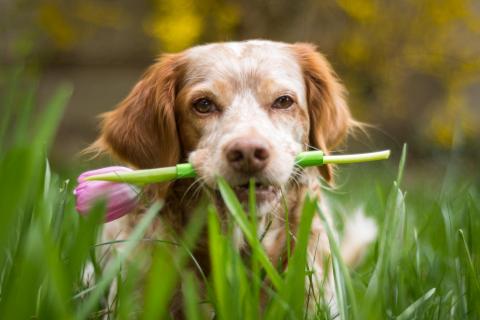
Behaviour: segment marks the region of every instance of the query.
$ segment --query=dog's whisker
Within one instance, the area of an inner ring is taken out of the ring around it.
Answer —
[[[193,200],[197,198],[198,195],[201,191],[206,183],[204,179],[201,177],[199,177],[188,187],[181,199],[180,202],[184,202],[183,201],[188,194],[190,192],[192,196],[188,199],[187,204],[190,204]]]
[[[289,182],[292,182],[295,187],[300,188],[301,186],[301,181],[299,181],[303,178],[303,174],[304,172],[302,168],[298,166],[294,166],[292,172]]]
[[[199,178],[195,179],[193,183],[189,185],[189,186],[184,193],[180,201],[182,202],[186,195],[191,191],[199,184],[201,184],[203,179],[202,177],[197,177]]]
[[[206,184],[206,182],[202,180],[196,187],[194,191],[193,190],[193,194],[192,199],[196,199],[199,194],[201,193],[204,188]]]

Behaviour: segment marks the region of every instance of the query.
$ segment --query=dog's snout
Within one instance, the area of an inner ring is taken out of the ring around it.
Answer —
[[[230,166],[234,169],[243,173],[249,174],[258,172],[264,169],[268,162],[270,155],[268,144],[260,139],[246,138],[239,138],[230,142],[224,151],[225,156]]]

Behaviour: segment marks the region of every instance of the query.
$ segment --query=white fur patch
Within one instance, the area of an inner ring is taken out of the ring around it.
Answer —
[[[233,140],[254,135],[268,143],[270,156],[268,166],[254,178],[282,187],[287,184],[293,172],[295,155],[304,150],[304,139],[308,134],[308,127],[291,116],[296,111],[288,110],[275,110],[270,107],[278,97],[287,94],[294,96],[295,103],[291,108],[299,108],[307,114],[306,92],[302,69],[287,44],[260,40],[214,44],[195,47],[187,51],[189,66],[185,76],[184,94],[187,98],[207,94],[219,104],[220,113],[203,122],[201,138],[196,149],[190,154],[189,159],[198,170],[201,179],[213,188],[217,176],[222,176],[233,185],[245,183],[245,177],[232,169],[226,159],[223,151]]]
[[[374,220],[365,216],[362,210],[358,209],[352,217],[348,219],[345,228],[341,249],[342,255],[345,262],[349,265],[355,265],[361,260],[369,244],[370,244],[377,238],[377,226]]]

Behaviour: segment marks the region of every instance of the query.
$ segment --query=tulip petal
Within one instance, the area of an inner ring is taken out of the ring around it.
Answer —
[[[136,187],[125,183],[121,183],[102,181],[87,181],[83,178],[93,175],[116,172],[129,172],[133,170],[125,167],[114,166],[88,171],[81,174],[78,178],[78,185],[73,192],[76,198],[76,210],[83,215],[88,214],[94,204],[102,199],[106,201],[106,214],[105,218],[107,222],[115,220],[132,211],[137,204],[140,190]]]

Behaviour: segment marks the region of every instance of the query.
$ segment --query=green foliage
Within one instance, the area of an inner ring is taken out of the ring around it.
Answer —
[[[213,311],[218,319],[293,319],[314,318],[305,313],[305,278],[311,272],[305,256],[311,221],[315,214],[321,214],[316,199],[306,199],[294,249],[289,256],[289,264],[286,270],[276,268],[266,257],[256,233],[255,196],[251,182],[249,212],[245,211],[226,182],[220,179],[219,187],[230,214],[222,220],[213,206],[206,204],[199,207],[185,233],[174,242],[148,239],[155,249],[145,277],[142,281],[142,259],[126,259],[138,252],[137,247],[148,241],[142,236],[161,204],[153,204],[125,244],[123,254],[117,256],[107,268],[96,270],[96,283],[88,287],[82,280],[85,264],[89,262],[98,267],[99,262],[93,254],[94,250],[112,244],[99,242],[97,235],[101,228],[103,208],[101,203],[85,218],[75,213],[72,192],[73,184],[52,172],[45,159],[64,106],[72,90],[69,86],[61,86],[45,107],[41,117],[32,120],[30,111],[35,100],[30,84],[24,84],[20,73],[13,79],[2,109],[9,119],[2,122],[0,148],[0,319],[99,319],[108,312],[113,319],[154,319],[167,318],[171,296],[181,294],[184,298],[184,312],[187,319],[210,319]],[[425,319],[480,318],[480,288],[479,281],[480,247],[476,237],[480,231],[480,186],[473,176],[449,176],[444,186],[408,176],[404,151],[401,167],[394,183],[395,169],[356,165],[345,169],[345,176],[350,176],[348,183],[334,191],[325,190],[324,196],[331,204],[336,223],[330,225],[323,219],[330,241],[338,313],[345,319]],[[339,253],[340,244],[333,235],[333,228],[341,228],[342,216],[360,204],[379,222],[380,235],[360,266],[354,270],[347,270]],[[208,278],[202,276],[200,270],[191,270],[192,252],[204,230],[209,239],[211,268]],[[243,233],[250,249],[249,254],[243,255],[235,249],[233,233],[237,229]],[[327,301],[314,301],[317,319],[330,319]],[[113,281],[118,281],[117,306],[109,306],[106,291]],[[141,281],[144,285],[140,297],[136,288]],[[181,292],[175,290],[181,282]],[[401,186],[409,190],[408,196]]]

